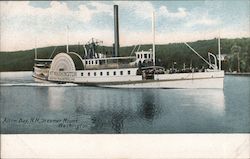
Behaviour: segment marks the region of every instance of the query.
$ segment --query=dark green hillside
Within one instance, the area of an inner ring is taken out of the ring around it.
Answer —
[[[157,63],[167,68],[173,67],[172,66],[175,61],[176,63],[175,67],[182,68],[184,63],[187,67],[191,66],[200,68],[204,65],[205,66],[207,65],[196,55],[183,43],[174,43],[172,44],[160,45],[156,45],[156,55]],[[250,38],[242,38],[240,39],[221,39],[221,53],[227,55],[226,60],[222,64],[222,68],[227,71],[238,71],[238,56],[239,54],[240,68],[240,72],[250,72]],[[32,70],[34,61],[34,50],[25,50],[27,51],[5,52],[0,52],[0,71],[24,71]],[[217,55],[217,39],[212,39],[210,40],[202,40],[194,42],[189,43],[197,52],[207,59],[207,52],[209,51]],[[52,47],[38,48],[37,50],[38,54],[38,58],[53,58],[56,54],[61,52],[65,52],[66,48],[65,46],[50,46]],[[120,47],[120,56],[129,56],[134,46],[129,46],[125,47]],[[78,45],[72,45],[69,47],[70,51],[76,52],[82,56],[84,52],[83,51],[83,47]],[[104,46],[102,47],[98,47],[96,51],[106,53],[111,57],[113,48]],[[150,49],[153,45],[142,45],[139,50],[146,50]],[[52,54],[53,50],[55,52]]]

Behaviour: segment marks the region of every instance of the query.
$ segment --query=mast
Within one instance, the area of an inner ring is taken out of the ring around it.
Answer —
[[[37,59],[37,37],[35,40],[35,59]]]
[[[35,35],[35,61],[37,58],[37,32]],[[35,24],[37,30],[37,16],[35,16]]]
[[[66,52],[69,53],[69,28],[67,24],[67,39]]]
[[[219,70],[221,70],[221,53],[220,40],[220,35],[219,33],[218,42],[218,49],[219,63]]]
[[[153,59],[153,64],[155,67],[155,19],[154,10],[152,13],[152,32],[153,46],[152,45],[153,49],[152,47]]]

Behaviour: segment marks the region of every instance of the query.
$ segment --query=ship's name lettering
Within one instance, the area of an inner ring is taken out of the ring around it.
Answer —
[[[53,72],[52,70],[51,74],[55,76],[67,76],[72,77],[76,76],[76,72]]]

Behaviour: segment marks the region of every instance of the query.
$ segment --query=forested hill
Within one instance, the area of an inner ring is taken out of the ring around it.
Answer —
[[[158,64],[168,68],[172,67],[172,66],[175,61],[175,67],[182,68],[185,62],[186,67],[190,66],[199,68],[207,65],[196,55],[183,43],[171,43],[169,44],[156,45],[156,59]],[[222,68],[227,71],[237,71],[238,63],[238,54],[239,56],[239,64],[241,72],[250,72],[250,38],[240,38],[236,39],[221,39],[221,53],[226,55],[225,59],[222,63]],[[34,61],[34,49],[32,50],[19,51],[11,52],[0,52],[0,71],[27,71],[32,70]],[[191,46],[200,54],[207,59],[207,53],[210,52],[217,54],[218,52],[218,46],[217,39],[213,39],[209,40],[203,40],[187,43]],[[38,58],[52,58],[58,53],[67,51],[65,46],[50,46],[52,47],[37,48]],[[120,47],[120,56],[129,56],[134,47],[135,46],[129,46],[125,47]],[[76,45],[69,46],[69,50],[77,53],[82,56],[84,52],[82,46]],[[100,51],[107,53],[108,55],[112,55],[112,47],[103,46],[96,48]],[[142,45],[139,50],[147,50],[153,47],[151,45]],[[53,50],[54,52],[52,56]]]

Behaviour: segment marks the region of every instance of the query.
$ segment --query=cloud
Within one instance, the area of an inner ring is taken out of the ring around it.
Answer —
[[[0,2],[0,10],[1,28],[0,51],[6,51],[28,49],[34,48],[36,36],[38,39],[37,46],[40,47],[55,45],[61,45],[66,44],[66,25],[73,24],[71,28],[78,27],[73,25],[87,26],[86,23],[90,22],[96,14],[104,14],[112,17],[113,10],[112,5],[105,4],[96,2],[90,2],[79,5],[77,9],[71,10],[65,2],[60,2],[54,1],[50,2],[50,6],[46,8],[39,8],[30,6],[29,2],[25,1],[18,1],[13,2]],[[87,38],[96,37],[100,37],[100,35],[105,35],[105,37],[113,37],[113,36],[100,29],[95,29],[90,27],[86,30],[80,30],[84,33],[79,33],[77,29],[76,30],[70,29],[71,34],[74,39],[73,43],[77,43],[80,41],[87,41]],[[75,36],[77,32],[78,37]],[[76,21],[81,22],[77,23]],[[102,32],[103,34],[99,33]]]
[[[221,22],[217,19],[212,19],[209,17],[205,15],[201,16],[200,16],[196,18],[187,19],[187,22],[184,24],[188,27],[191,27],[199,25],[211,26],[219,24]]]
[[[168,6],[163,5],[158,8],[155,8],[152,4],[152,3],[147,1],[141,2],[135,1],[137,2],[118,1],[114,3],[117,4],[126,9],[126,10],[130,10],[131,14],[132,14],[145,20],[151,20],[152,12],[155,11],[158,18],[170,18],[177,21],[181,19],[185,22],[185,26],[190,27],[197,26],[211,26],[216,25],[220,23],[220,19],[213,19],[209,17],[207,12],[203,12],[203,10],[201,10],[190,12],[187,11],[186,8],[181,7],[177,8],[177,11],[175,12],[170,11],[167,7]]]
[[[0,12],[2,17],[6,16],[10,18],[17,17],[24,17],[22,16],[31,17],[35,16],[44,17],[50,17],[51,19],[55,19],[61,17],[69,17],[75,20],[81,21],[86,23],[90,21],[95,14],[102,13],[107,13],[108,15],[112,15],[112,6],[110,5],[105,4],[96,2],[91,2],[87,5],[93,6],[90,8],[86,5],[88,4],[82,4],[78,6],[78,10],[70,10],[66,3],[64,2],[53,1],[51,2],[49,7],[47,8],[36,8],[29,5],[29,2],[25,1],[19,1],[17,2],[1,2],[1,10]]]
[[[33,49],[37,42],[37,47],[44,47],[51,46],[66,45],[67,41],[67,33],[64,31],[59,31],[55,34],[40,34],[37,37],[32,34],[32,32],[26,31],[21,32],[19,31],[12,31],[10,32],[8,31],[1,35],[0,43],[1,45],[0,51],[7,51],[22,50]],[[76,44],[80,43],[81,45],[86,43],[87,41],[93,37],[97,39],[104,41],[104,45],[111,46],[113,42],[113,31],[109,30],[103,30],[99,29],[101,30],[90,30],[82,32],[83,31],[75,31],[69,32],[69,44]]]
[[[91,2],[88,4],[94,8],[95,9],[91,9],[86,6],[88,5],[80,5],[79,7],[79,11],[77,11],[72,15],[75,16],[77,18],[81,18],[86,22],[90,21],[95,14],[103,13],[107,13],[110,16],[112,16],[113,12],[112,6],[110,5],[105,4],[97,2]],[[73,10],[72,12],[74,12]]]
[[[114,14],[113,13],[113,6],[111,5],[106,4],[98,2],[93,2],[95,1],[91,2],[90,1],[90,5],[94,7],[95,7],[94,13],[105,13],[105,12],[109,14],[110,15]]]
[[[222,38],[227,37],[233,38],[240,37],[250,37],[248,16],[241,16],[242,19],[235,19],[234,23],[225,23],[225,17],[230,16],[231,12],[225,9],[223,13],[209,9],[208,10],[206,5],[187,7],[189,8],[178,7],[176,11],[169,10],[168,5],[157,5],[157,2],[141,1],[125,1],[105,2],[89,1],[81,2],[73,8],[66,2],[52,1],[47,8],[40,8],[31,6],[28,1],[17,1],[13,2],[0,2],[1,34],[0,45],[0,51],[7,51],[29,49],[35,48],[35,37],[38,37],[37,46],[40,47],[58,45],[66,45],[66,25],[69,24],[70,44],[84,43],[93,37],[104,41],[104,45],[112,46],[113,40],[113,24],[112,20],[113,12],[113,4],[118,4],[122,14],[120,20],[120,42],[121,46],[139,44],[149,44],[152,42],[151,25],[151,20],[152,10],[156,11],[156,43],[161,44],[173,42],[193,41],[197,40],[213,38],[218,35],[218,26],[224,25],[221,29]]]
[[[188,13],[185,8],[178,8],[178,11],[176,12],[170,12],[167,8],[166,6],[162,6],[159,8],[158,15],[161,16],[168,18],[183,18],[187,16],[188,14]]]
[[[145,1],[118,1],[114,2],[114,3],[122,7],[127,10],[128,10],[134,15],[143,19],[147,19],[151,18],[152,12],[155,10],[154,7],[151,2]]]
[[[208,27],[215,26],[221,24],[221,20],[219,15],[221,15],[221,13],[218,14],[218,10],[214,10],[219,7],[223,7],[221,4],[216,2],[216,6],[214,2],[209,2],[205,1],[205,4],[202,6],[193,8],[189,13],[185,20],[184,26],[187,27],[197,27],[210,26]]]
[[[170,31],[168,32],[156,32],[156,44],[163,44],[179,42],[188,42],[195,41],[203,39],[212,39],[218,36],[218,30],[210,29],[206,31],[190,31],[186,30],[175,32]],[[5,51],[22,50],[31,49],[35,47],[35,37],[29,32],[20,32],[16,31],[11,34],[3,35],[1,33],[1,51]],[[113,30],[90,30],[84,32],[78,31],[69,33],[69,44],[77,44],[79,41],[81,45],[82,44],[86,43],[90,38],[94,37],[94,38],[102,40],[106,46],[111,46],[113,42]],[[129,32],[120,32],[120,46],[126,46],[138,44],[152,44],[152,36],[151,32],[137,31],[131,31]],[[40,34],[37,40],[37,46],[40,47],[64,45],[66,44],[66,32],[59,32],[55,35],[51,34]],[[221,38],[229,38],[248,37],[250,36],[250,32],[242,30],[235,32],[235,28],[224,28],[220,30]]]
[[[155,11],[157,15],[158,16],[162,16],[166,18],[183,18],[187,16],[188,14],[188,13],[185,8],[179,8],[178,7],[177,12],[170,12],[165,5],[158,7],[160,8],[155,8],[151,2],[145,1],[137,1],[133,2],[123,1],[118,1],[114,3],[117,4],[124,8],[126,8],[126,10],[130,10],[134,15],[139,17],[143,19],[150,19],[152,15],[152,12]]]

